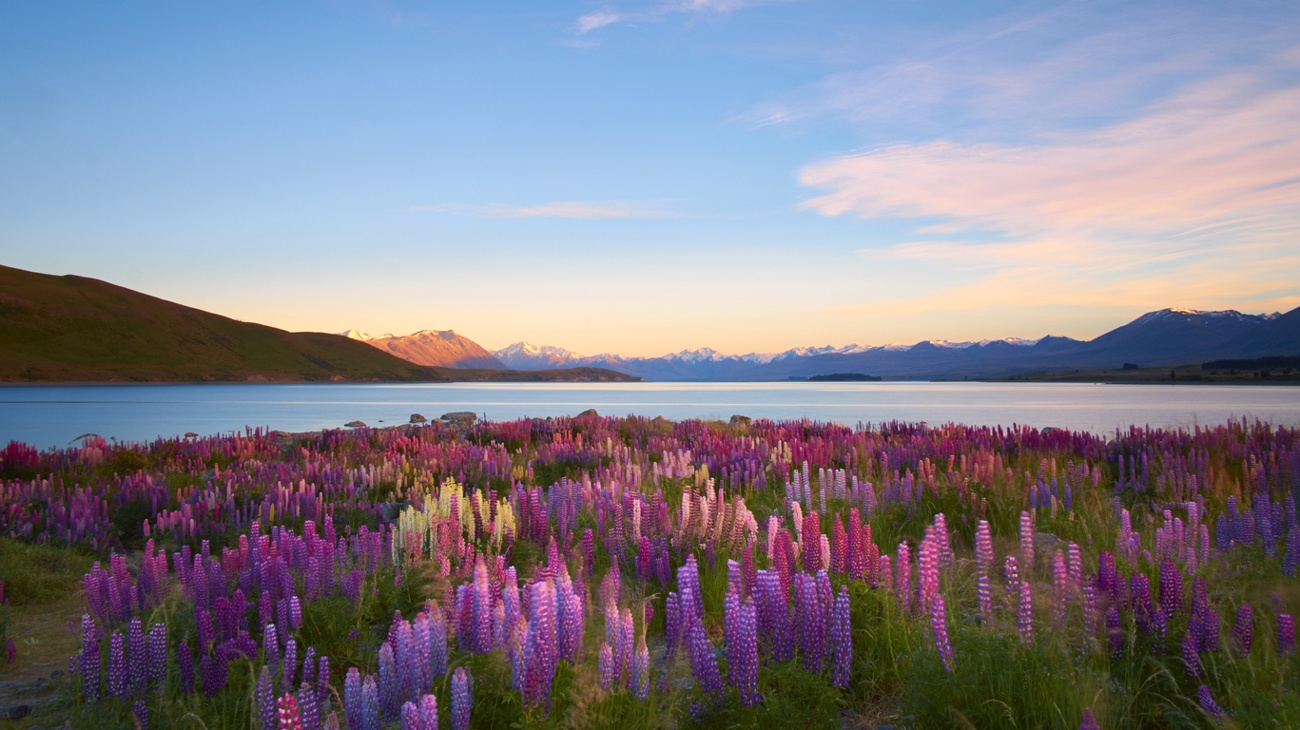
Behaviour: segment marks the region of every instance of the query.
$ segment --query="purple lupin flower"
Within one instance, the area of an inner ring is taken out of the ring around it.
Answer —
[[[598,682],[602,691],[609,692],[614,683],[615,663],[612,649],[610,645],[606,640],[601,642],[598,652]]]
[[[436,696],[430,694],[426,694],[421,697],[419,708],[419,718],[422,725],[422,730],[438,730],[439,722]],[[468,727],[468,711],[466,717],[466,727]],[[453,724],[455,721],[454,709],[453,711]]]
[[[686,625],[686,641],[693,673],[702,690],[713,699],[719,698],[723,691],[722,681],[713,646],[706,635],[700,619],[688,611],[684,617]]]
[[[397,717],[400,707],[400,686],[393,648],[389,642],[385,641],[381,646],[379,653],[379,688],[381,719],[386,722],[390,721]]]
[[[1091,708],[1084,708],[1081,722],[1079,726],[1079,730],[1101,730],[1101,729],[1095,718]]]
[[[1057,628],[1064,628],[1068,614],[1069,602],[1071,594],[1067,565],[1064,553],[1058,550],[1053,557],[1053,609],[1052,613],[1054,624]]]
[[[936,593],[932,598],[930,608],[931,627],[936,648],[946,671],[951,672],[953,667],[953,651],[949,639],[946,623],[946,606],[942,595]],[[1025,640],[1025,631],[1022,624],[1021,634],[1022,640],[1029,644],[1032,640],[1032,633],[1028,641]]]
[[[467,668],[459,667],[453,675],[451,687],[451,718],[452,730],[469,730],[470,724],[470,714],[473,703],[473,679]],[[436,730],[436,726],[429,729]]]
[[[1217,721],[1223,719],[1226,715],[1225,711],[1213,698],[1210,690],[1207,685],[1200,685],[1197,690],[1198,699],[1203,710],[1212,718]]]
[[[909,610],[911,594],[911,576],[910,549],[906,541],[901,541],[897,550],[896,573],[896,593],[900,606],[905,613]]]
[[[273,673],[277,671],[280,660],[280,648],[279,639],[277,633],[276,625],[272,623],[265,624],[263,639],[263,647],[265,662],[271,669]]]
[[[1235,656],[1242,657],[1249,655],[1253,637],[1253,610],[1248,603],[1243,602],[1238,608],[1236,618],[1236,623],[1232,632],[1232,646]]]
[[[1105,622],[1110,651],[1113,658],[1117,658],[1122,655],[1124,639],[1118,606],[1112,606],[1107,610]]]
[[[168,661],[166,654],[167,647],[166,626],[162,623],[156,623],[151,626],[147,639],[148,667],[148,678],[149,682],[157,684],[165,681]]]
[[[529,620],[527,624],[523,659],[524,679],[524,699],[527,704],[543,705],[549,713],[551,685],[553,681],[558,658],[555,635],[554,589],[549,582],[533,583],[529,588]]]
[[[1290,614],[1280,613],[1277,617],[1277,630],[1278,634],[1277,643],[1277,652],[1279,656],[1286,656],[1295,652],[1296,643],[1295,636],[1295,630],[1293,618]]]
[[[300,685],[296,698],[300,716],[302,730],[321,730],[320,709],[316,700],[315,688],[308,682],[304,681]]]
[[[1203,676],[1202,666],[1199,660],[1197,636],[1191,631],[1187,631],[1184,635],[1182,642],[1182,656],[1185,666],[1187,674],[1189,678],[1197,679]]]
[[[756,618],[753,602],[742,599],[742,587],[732,583],[725,600],[724,628],[729,669],[728,678],[730,684],[738,689],[743,705],[750,706],[757,703],[757,675],[758,671]]]
[[[1018,622],[1019,632],[1022,643],[1028,646],[1033,643],[1033,600],[1031,584],[1026,581],[1020,583],[1020,588],[1018,608]]]
[[[1160,573],[1159,600],[1166,616],[1174,616],[1181,611],[1183,603],[1183,589],[1181,572],[1173,562],[1166,560],[1161,562]]]
[[[293,638],[289,638],[285,644],[283,660],[280,679],[280,690],[281,694],[291,693],[296,683],[297,659],[297,647],[296,642]]]
[[[851,609],[849,595],[846,587],[842,586],[835,599],[832,611],[831,639],[832,647],[832,685],[843,689],[849,685],[853,652],[851,618]]]
[[[419,716],[419,712],[415,702],[407,701],[402,704],[400,714],[401,726],[401,730],[423,730],[423,724]]]
[[[1212,606],[1207,606],[1201,624],[1200,638],[1201,642],[1200,651],[1210,653],[1218,652],[1220,644],[1220,631],[1221,617],[1218,609]]]
[[[362,680],[358,668],[350,667],[345,677],[343,699],[345,718],[349,728],[361,728],[363,723],[362,718]]]
[[[380,730],[380,709],[379,690],[373,676],[366,675],[362,683],[360,695],[361,699],[358,728],[362,730]]]
[[[134,697],[143,694],[148,681],[148,661],[146,643],[142,620],[138,617],[133,617],[129,623],[127,639],[128,644],[129,676],[129,694]]]
[[[195,684],[195,671],[192,653],[188,643],[182,642],[177,646],[177,660],[180,691],[184,696],[193,693]]]
[[[141,730],[148,730],[149,726],[149,715],[146,703],[142,700],[137,700],[133,703],[131,712],[136,721],[137,727]]]
[[[109,663],[107,683],[109,696],[122,699],[126,698],[128,694],[128,682],[125,652],[125,640],[120,632],[114,631],[110,639]]]
[[[258,713],[261,723],[262,730],[276,730],[277,725],[276,706],[276,699],[269,666],[263,665],[257,682],[256,695]]]
[[[101,672],[100,667],[100,646],[94,618],[87,612],[82,618],[82,638],[83,642],[78,669],[82,682],[83,695],[88,702],[93,702],[99,699],[100,693]]]
[[[650,664],[649,653],[644,633],[638,639],[638,644],[633,657],[632,666],[632,677],[630,681],[633,695],[636,699],[644,701],[648,698],[650,675]]]
[[[977,579],[977,592],[978,618],[981,623],[985,625],[989,624],[992,618],[992,600],[989,576],[982,572]]]

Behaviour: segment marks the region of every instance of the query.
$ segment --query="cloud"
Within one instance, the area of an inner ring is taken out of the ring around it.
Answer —
[[[945,140],[899,144],[810,164],[799,173],[800,183],[827,191],[802,205],[824,215],[856,215],[862,217],[939,218],[955,229],[1000,231],[1012,236],[1068,233],[1088,237],[1193,237],[1294,236],[1300,219],[1300,98],[1300,85],[1278,89],[1262,88],[1256,79],[1235,75],[1197,85],[1133,119],[1091,131],[1059,132],[1035,144],[964,143]]]
[[[582,16],[576,21],[576,32],[581,35],[613,24],[657,21],[674,14],[701,15],[710,14],[725,14],[751,7],[786,3],[793,0],[660,0],[656,2],[641,4],[628,11],[619,11],[607,5]]]
[[[609,8],[605,7],[584,15],[577,20],[577,33],[584,34],[602,27],[616,23],[623,19],[623,16]]]
[[[418,206],[408,209],[412,212],[442,212],[471,215],[486,218],[558,218],[582,220],[615,219],[641,219],[674,217],[670,212],[650,208],[638,203],[621,201],[565,201],[529,206],[517,206],[501,204],[480,205],[448,204]]]

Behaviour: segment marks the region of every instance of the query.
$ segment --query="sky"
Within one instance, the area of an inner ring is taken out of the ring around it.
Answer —
[[[0,9],[0,263],[32,271],[93,277],[212,312],[295,331],[397,333],[450,328],[493,350],[521,340],[592,353],[650,356],[706,346],[731,355],[814,346],[1065,335],[1087,340],[1149,311],[1169,307],[1266,313],[1300,307],[1300,4],[1293,2],[1001,2],[680,0],[461,2],[386,0],[5,3]]]

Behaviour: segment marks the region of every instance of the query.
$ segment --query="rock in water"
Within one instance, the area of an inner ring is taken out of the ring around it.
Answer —
[[[347,422],[344,427],[351,428],[366,428],[366,424],[362,421],[358,420]]]
[[[738,414],[730,416],[729,423],[732,426],[748,426],[752,425],[752,419],[747,416]]]
[[[594,408],[590,408],[579,413],[577,417],[599,417],[598,412]]]
[[[474,422],[477,417],[475,413],[471,411],[457,411],[443,414],[440,418],[440,420],[457,425],[468,425]]]
[[[409,424],[418,424],[427,422],[427,418],[421,414],[415,413],[410,415]]]

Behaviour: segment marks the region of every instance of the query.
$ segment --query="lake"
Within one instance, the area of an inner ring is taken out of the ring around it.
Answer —
[[[602,415],[662,416],[671,419],[727,419],[734,414],[779,420],[806,418],[854,425],[895,420],[941,424],[1054,426],[1106,435],[1127,426],[1186,427],[1243,418],[1258,419],[1279,425],[1300,426],[1300,388],[1280,386],[1207,386],[1010,383],[940,383],[916,382],[831,383],[639,383],[617,384],[562,383],[354,384],[198,384],[62,386],[0,386],[0,444],[17,439],[41,448],[67,445],[82,434],[93,433],[120,441],[139,441],[192,433],[222,434],[257,426],[297,432],[338,427],[357,419],[375,427],[406,423],[413,412],[434,420],[447,411],[467,410],[492,420],[573,415],[592,407]]]

